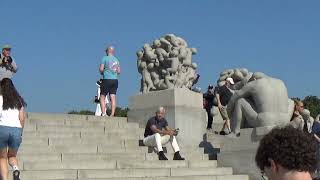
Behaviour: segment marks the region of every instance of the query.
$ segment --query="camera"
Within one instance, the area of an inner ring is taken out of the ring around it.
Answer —
[[[11,56],[6,57],[2,58],[2,64],[10,64],[14,61],[13,60]]]
[[[179,129],[180,128],[178,128],[173,131],[177,134],[175,135],[178,135]]]

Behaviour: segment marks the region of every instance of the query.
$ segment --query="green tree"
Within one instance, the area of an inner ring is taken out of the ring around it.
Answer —
[[[89,110],[82,110],[78,111],[72,110],[73,111],[69,111],[68,114],[72,114],[85,115],[94,115],[95,113]]]
[[[316,117],[319,113],[320,115],[320,99],[316,96],[306,96],[303,101],[305,108],[309,110],[312,117]]]
[[[115,116],[120,117],[127,117],[127,114],[129,109],[127,108],[116,107],[115,114]]]
[[[127,117],[127,114],[129,109],[127,108],[116,107],[115,114],[116,117]],[[89,110],[79,110],[81,111],[71,110],[73,111],[69,111],[68,114],[72,114],[85,115],[95,115],[95,112],[93,112]],[[111,114],[111,110],[109,108],[107,114],[111,115],[109,114]]]

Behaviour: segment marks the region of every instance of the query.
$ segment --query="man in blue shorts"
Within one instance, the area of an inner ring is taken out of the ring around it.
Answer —
[[[102,116],[106,116],[106,106],[105,101],[106,95],[108,95],[109,94],[111,102],[111,115],[109,116],[114,116],[116,107],[116,94],[118,87],[118,76],[120,73],[120,66],[119,61],[114,55],[114,47],[111,46],[106,49],[106,53],[107,55],[102,58],[102,62],[101,62],[99,70],[100,72],[103,76],[101,87],[100,104],[101,108]]]

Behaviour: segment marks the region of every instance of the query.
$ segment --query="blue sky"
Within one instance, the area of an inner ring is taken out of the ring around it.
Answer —
[[[203,0],[199,1],[167,0],[158,1],[142,0],[128,1],[122,0],[106,1],[86,1],[72,0],[64,1],[42,0],[18,1],[14,0],[4,1],[0,0],[0,11],[2,15],[0,30],[0,45],[7,43],[12,44],[13,48],[12,54],[20,68],[14,79],[16,85],[28,103],[28,110],[34,112],[66,112],[72,110],[87,109],[94,110],[92,99],[96,92],[95,82],[100,76],[97,70],[106,46],[110,44],[114,45],[116,49],[116,55],[120,60],[122,69],[118,94],[118,102],[122,107],[127,106],[129,97],[138,93],[140,76],[136,69],[136,57],[135,52],[141,48],[144,43],[150,43],[155,39],[167,33],[173,33],[186,39],[189,45],[198,49],[198,54],[192,59],[199,64],[198,72],[202,75],[198,85],[204,90],[208,83],[215,83],[219,73],[225,69],[239,67],[245,67],[252,71],[262,71],[269,75],[282,79],[286,84],[291,97],[303,97],[311,94],[319,96],[320,90],[319,80],[320,58],[320,1],[314,0],[305,1],[287,0],[239,1]]]

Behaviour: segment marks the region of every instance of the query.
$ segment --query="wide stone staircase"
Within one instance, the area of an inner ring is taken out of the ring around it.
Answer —
[[[142,146],[141,142],[144,130],[135,123],[128,123],[126,118],[120,118],[116,117],[112,118],[78,115],[30,113],[25,125],[22,144],[18,154],[22,180],[41,180],[58,179],[62,180],[89,179],[101,179],[160,180],[183,180],[195,179],[200,180],[248,180],[248,175],[233,175],[233,170],[229,167],[219,167],[216,160],[209,160],[209,155],[204,153],[204,148],[193,148],[181,146],[181,154],[187,159],[184,161],[172,161],[173,153],[169,143],[165,151],[166,155],[170,161],[159,161],[157,155],[152,148]]]

